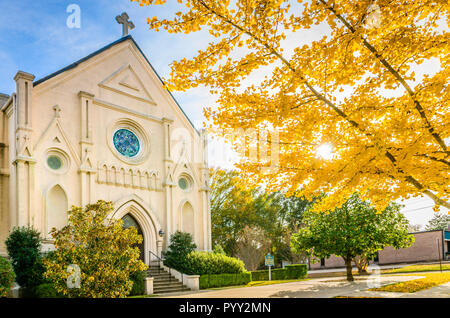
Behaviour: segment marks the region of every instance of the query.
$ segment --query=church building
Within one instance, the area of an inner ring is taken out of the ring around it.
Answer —
[[[81,206],[101,200],[112,201],[115,209],[112,218],[123,219],[126,226],[135,226],[143,237],[140,256],[147,263],[166,249],[171,235],[178,230],[191,233],[199,250],[211,250],[211,224],[209,198],[206,133],[196,129],[168,90],[134,39],[126,32],[122,38],[78,61],[38,81],[31,73],[20,71],[15,75],[16,91],[11,96],[0,94],[0,255],[6,255],[5,240],[15,226],[32,226],[42,234],[46,246],[51,247],[50,229],[67,225],[68,213],[72,205]]]

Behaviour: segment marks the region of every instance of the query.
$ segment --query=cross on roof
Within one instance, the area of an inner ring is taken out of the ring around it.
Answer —
[[[118,23],[123,25],[123,35],[121,36],[127,36],[129,31],[129,30],[133,30],[135,27],[134,23],[130,20],[128,14],[125,12],[122,13],[122,14],[116,17],[116,20]]]

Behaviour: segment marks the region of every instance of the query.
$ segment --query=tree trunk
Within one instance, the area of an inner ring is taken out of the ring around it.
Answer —
[[[361,257],[359,256],[354,259],[355,264],[358,269],[358,273],[361,275],[366,275],[368,274],[367,270],[368,268],[369,262],[366,257]]]
[[[344,258],[345,264],[346,264],[347,276],[347,281],[351,282],[355,281],[354,280],[352,272],[352,259],[350,258]]]

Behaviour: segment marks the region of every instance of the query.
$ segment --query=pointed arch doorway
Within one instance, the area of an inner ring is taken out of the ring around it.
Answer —
[[[144,252],[143,261],[148,265],[153,258],[152,253],[156,254],[160,257],[163,244],[163,238],[158,235],[158,230],[162,228],[156,216],[153,212],[149,204],[145,203],[141,198],[136,195],[132,195],[119,200],[114,203],[116,210],[111,216],[112,218],[121,219],[128,215],[132,217],[134,226],[137,226],[138,232],[142,235],[143,239],[142,246],[139,247],[141,251],[141,257],[142,255],[142,249]],[[131,220],[128,217],[126,219]]]
[[[145,238],[141,227],[136,219],[130,214],[126,214],[122,219],[123,223],[123,228],[128,229],[126,228],[135,227],[139,235],[143,238],[142,242],[138,245],[140,252],[140,260],[144,262],[145,262]]]

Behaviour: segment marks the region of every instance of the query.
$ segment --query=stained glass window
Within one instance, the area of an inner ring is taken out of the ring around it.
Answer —
[[[124,156],[131,158],[136,156],[139,152],[140,146],[139,140],[135,134],[129,130],[125,129],[121,129],[116,131],[113,137],[113,141],[114,145],[118,152]]]
[[[136,220],[131,216],[127,214],[122,218],[123,224],[123,228],[128,229],[126,228],[134,227],[139,230],[140,230],[140,227]]]
[[[189,186],[189,184],[187,180],[186,179],[186,178],[181,177],[183,178],[180,178],[178,183],[180,188],[183,190],[187,190]]]
[[[52,155],[47,158],[47,163],[50,168],[54,170],[59,170],[61,168],[62,164],[62,162],[60,158],[56,156]]]

